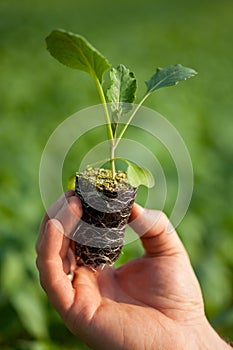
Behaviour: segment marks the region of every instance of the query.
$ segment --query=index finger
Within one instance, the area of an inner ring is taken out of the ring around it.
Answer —
[[[130,219],[130,225],[140,237],[141,240],[147,254],[152,256],[155,255],[159,255],[186,254],[184,247],[175,230],[172,226],[168,218],[163,212],[156,210],[145,209],[137,204],[133,204],[132,213]]]

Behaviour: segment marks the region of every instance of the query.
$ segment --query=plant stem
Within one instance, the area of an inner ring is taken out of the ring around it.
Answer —
[[[95,75],[94,77],[95,81],[100,98],[101,102],[103,106],[106,123],[108,138],[110,141],[111,142],[110,147],[110,163],[112,172],[112,176],[114,180],[116,172],[115,169],[115,163],[114,159],[115,151],[115,139],[112,131],[111,122],[105,97],[101,84],[99,80]]]
[[[123,128],[114,145],[115,150],[116,149],[126,130],[134,117],[144,102],[150,94],[150,92],[148,92],[142,99],[134,110],[126,123]]]
[[[115,147],[113,143],[110,148],[110,163],[112,172],[112,176],[114,180],[116,174],[115,165]]]

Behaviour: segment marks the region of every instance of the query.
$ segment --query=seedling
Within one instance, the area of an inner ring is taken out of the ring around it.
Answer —
[[[76,247],[75,251],[78,258],[78,262],[95,267],[106,263],[112,264],[119,255],[123,242],[124,232],[138,186],[143,185],[150,187],[154,187],[154,179],[149,170],[123,158],[115,158],[115,152],[127,129],[142,105],[151,93],[163,87],[175,85],[180,81],[185,80],[197,74],[195,70],[183,66],[179,64],[157,69],[155,73],[146,82],[146,93],[138,103],[134,104],[136,95],[137,85],[135,74],[122,64],[116,68],[112,67],[106,58],[98,51],[82,36],[62,30],[55,30],[46,38],[47,48],[51,55],[63,64],[71,68],[87,72],[94,80],[103,108],[107,134],[110,146],[109,151],[109,159],[110,169],[88,168],[85,172],[76,174],[76,194],[81,199],[83,207],[83,216],[80,224],[75,233]],[[101,210],[95,208],[96,198],[90,196],[96,191],[100,194],[99,201],[105,203]],[[121,160],[127,164],[127,171],[116,170],[116,159]],[[104,89],[103,75],[108,73],[110,84]],[[96,228],[101,228],[100,232],[96,233]],[[98,160],[100,165],[104,160]],[[121,202],[126,203],[123,208]],[[89,199],[87,204],[85,196]]]

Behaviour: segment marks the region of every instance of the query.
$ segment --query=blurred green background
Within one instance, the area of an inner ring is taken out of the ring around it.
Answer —
[[[78,342],[66,329],[46,298],[38,283],[34,249],[39,223],[44,211],[39,192],[38,175],[41,154],[49,136],[62,120],[80,109],[100,102],[93,83],[85,73],[75,72],[61,65],[51,58],[45,48],[44,39],[52,29],[63,28],[83,35],[106,56],[113,65],[123,63],[135,72],[139,85],[138,97],[145,91],[144,80],[151,76],[156,67],[179,63],[192,67],[200,73],[197,77],[170,89],[163,89],[149,98],[145,105],[155,109],[170,120],[182,136],[189,150],[192,159],[195,177],[193,198],[188,213],[178,228],[202,287],[208,319],[223,338],[233,338],[233,163],[233,115],[233,47],[232,43],[233,27],[233,1],[199,0],[192,1],[176,0],[117,1],[117,2],[87,0],[83,1],[68,0],[32,1],[0,0],[0,108],[1,112],[0,143],[1,147],[0,197],[1,223],[0,246],[0,349],[88,349],[82,342]],[[170,185],[165,210],[169,211],[169,206],[175,191],[177,181],[174,170],[163,158],[163,152],[158,149],[158,155]],[[126,246],[120,263],[141,253],[140,244],[136,242]],[[83,143],[83,153],[92,141],[89,136]],[[64,171],[68,174],[72,170],[72,158]],[[77,164],[77,159],[73,159],[73,164]]]

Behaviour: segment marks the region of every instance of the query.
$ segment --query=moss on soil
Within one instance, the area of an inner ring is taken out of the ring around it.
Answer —
[[[112,171],[108,169],[98,168],[87,168],[84,172],[80,173],[76,173],[87,179],[94,185],[95,185],[98,190],[103,191],[108,191],[113,192],[130,188],[131,186],[128,181],[126,172],[119,170],[116,174],[114,180],[112,176]]]

